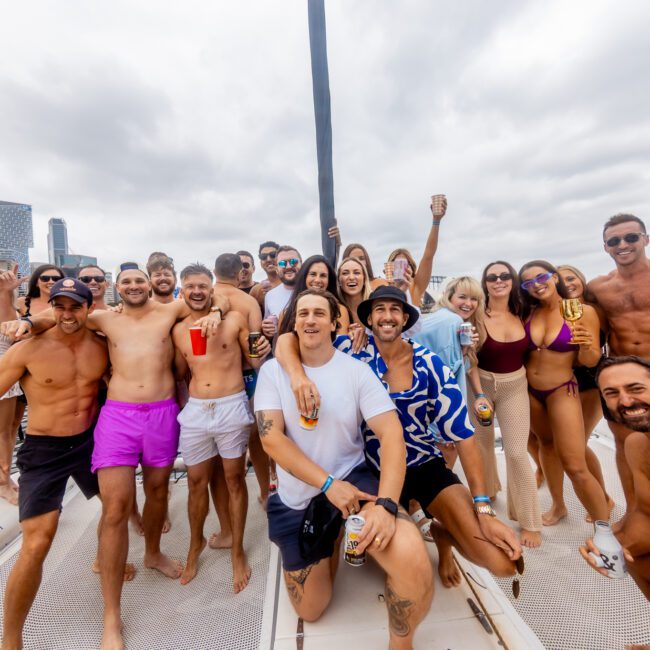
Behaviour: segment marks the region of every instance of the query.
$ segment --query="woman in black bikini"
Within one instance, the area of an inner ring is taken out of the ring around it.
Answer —
[[[594,366],[601,357],[598,343],[599,325],[598,316],[592,307],[584,304],[582,318],[571,328],[563,318],[560,308],[562,298],[567,297],[566,288],[556,269],[548,262],[536,260],[523,265],[519,273],[524,304],[525,329],[530,339],[529,346],[530,351],[526,365],[531,407],[531,426],[540,443],[540,457],[553,502],[551,509],[542,516],[544,525],[553,525],[567,515],[561,491],[563,470],[569,476],[577,496],[593,520],[609,520],[609,510],[605,493],[588,467],[586,460],[586,444],[582,414],[573,368],[575,361],[588,367]]]

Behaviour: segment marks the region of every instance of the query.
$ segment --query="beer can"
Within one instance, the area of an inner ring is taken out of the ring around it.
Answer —
[[[319,409],[314,408],[312,412],[308,417],[300,413],[299,423],[301,427],[306,430],[313,430],[317,426],[319,418]]]
[[[365,564],[366,560],[366,554],[364,550],[360,555],[357,551],[359,536],[365,524],[365,518],[359,515],[350,515],[347,519],[345,527],[344,552],[344,556],[345,562],[352,566],[361,566]]]
[[[248,337],[249,351],[249,358],[259,358],[258,348],[257,348],[259,340],[261,336],[261,332],[250,332]]]
[[[478,408],[478,417],[479,423],[483,426],[488,426],[492,424],[493,415],[492,410],[490,407],[482,403]]]
[[[468,346],[472,344],[472,333],[473,329],[472,324],[468,322],[465,322],[460,325],[459,331],[460,335],[460,342],[462,346]]]

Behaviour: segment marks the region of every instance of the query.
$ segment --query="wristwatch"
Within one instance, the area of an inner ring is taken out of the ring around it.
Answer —
[[[379,498],[375,500],[375,505],[382,506],[386,510],[393,516],[397,516],[398,510],[398,506],[392,499],[388,498]]]
[[[219,314],[222,321],[223,319],[223,313],[220,307],[216,306],[212,306],[210,310],[212,313],[219,312]]]
[[[476,503],[474,506],[474,510],[477,515],[488,515],[496,518],[496,514],[492,506],[488,503]]]

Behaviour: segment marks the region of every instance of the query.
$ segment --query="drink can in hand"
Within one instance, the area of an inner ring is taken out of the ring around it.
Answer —
[[[189,327],[192,349],[193,355],[197,356],[201,356],[206,354],[207,350],[207,339],[202,333],[201,327]]]
[[[344,554],[345,562],[352,566],[361,566],[365,564],[366,560],[366,552],[358,553],[357,549],[359,542],[359,536],[365,524],[365,518],[359,515],[350,515],[347,519],[345,527]]]
[[[250,332],[248,337],[249,351],[249,358],[259,358],[258,345],[259,340],[261,336],[261,332]]]
[[[472,336],[473,328],[472,324],[468,322],[465,322],[461,324],[459,329],[461,346],[468,346],[472,345]]]
[[[303,415],[301,412],[300,415],[299,423],[302,429],[311,431],[317,426],[319,418],[319,409],[314,408],[309,416]]]
[[[479,423],[483,426],[491,426],[493,419],[493,413],[491,408],[488,405],[482,404],[478,408],[478,417]]]

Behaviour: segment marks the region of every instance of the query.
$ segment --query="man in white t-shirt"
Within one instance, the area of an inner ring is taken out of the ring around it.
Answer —
[[[269,537],[280,547],[287,590],[297,615],[308,621],[317,621],[329,604],[339,558],[342,519],[359,512],[365,520],[357,551],[366,551],[386,572],[385,598],[389,616],[390,647],[396,650],[411,648],[415,628],[429,609],[433,593],[432,567],[421,536],[404,511],[397,506],[404,479],[406,454],[401,425],[390,397],[368,366],[335,350],[331,343],[336,329],[337,300],[330,294],[308,289],[298,297],[295,329],[306,374],[320,389],[321,405],[316,426],[310,430],[302,426],[288,376],[275,360],[267,362],[260,371],[255,397],[256,416],[261,439],[266,451],[277,463],[279,489],[268,500]],[[381,449],[381,473],[379,481],[366,466],[361,425],[364,419],[377,435]]]
[[[292,246],[285,245],[279,247],[277,254],[277,273],[281,283],[266,294],[264,302],[264,320],[262,324],[262,330],[265,336],[270,340],[276,335],[279,315],[288,304],[292,294],[302,262],[301,254]]]

